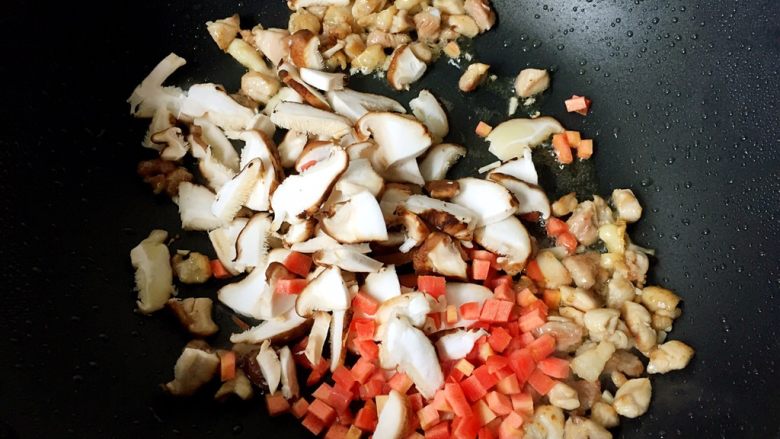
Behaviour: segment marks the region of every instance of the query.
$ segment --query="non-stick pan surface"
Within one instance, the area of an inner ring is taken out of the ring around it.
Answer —
[[[209,40],[202,23],[239,11],[244,22],[284,27],[287,13],[281,0],[229,2],[169,1],[106,2],[93,6],[62,1],[49,5],[11,0],[0,10],[0,98],[0,280],[0,437],[291,437],[305,434],[289,416],[269,420],[260,403],[217,405],[205,394],[190,400],[172,400],[156,387],[171,378],[172,366],[187,339],[164,312],[149,318],[135,314],[128,251],[154,227],[178,230],[176,206],[152,194],[134,174],[135,164],[149,154],[139,146],[146,126],[130,117],[124,99],[157,61],[173,50],[189,61],[173,81],[185,84],[213,80],[235,89],[241,69]],[[778,242],[780,195],[778,107],[778,4],[771,0],[740,2],[494,0],[500,25],[474,42],[476,58],[492,65],[494,73],[508,78],[527,65],[555,70],[553,87],[541,104],[541,111],[596,139],[598,190],[605,194],[618,187],[633,188],[645,206],[645,216],[631,231],[636,242],[659,250],[652,267],[652,279],[678,292],[684,299],[684,312],[671,335],[696,347],[696,357],[686,370],[654,378],[653,402],[649,414],[637,420],[622,420],[620,437],[700,437],[757,438],[778,437],[780,421],[778,324],[780,277]],[[469,145],[469,156],[455,171],[462,176],[493,160],[472,133],[478,119],[494,123],[503,119],[507,99],[488,89],[465,97],[456,91],[457,69],[440,62],[413,90],[429,87],[448,104],[454,140]],[[563,113],[562,99],[576,93],[593,98],[593,112],[587,118]],[[355,87],[386,92],[388,88],[375,81],[355,80]],[[185,234],[180,245],[206,246]],[[184,293],[212,294],[213,284]],[[560,191],[549,177],[545,182],[551,192]]]

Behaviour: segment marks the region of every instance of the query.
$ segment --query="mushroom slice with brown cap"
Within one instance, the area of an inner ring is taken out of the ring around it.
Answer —
[[[236,255],[236,244],[238,237],[248,222],[248,218],[236,218],[222,227],[213,230],[208,233],[210,240],[219,260],[228,272],[234,275],[239,274],[245,270],[244,266],[234,262]]]
[[[441,180],[445,178],[448,171],[458,160],[466,155],[467,150],[464,146],[448,143],[432,146],[420,163],[419,167],[423,178],[427,182],[437,180]]]
[[[430,196],[432,198],[445,201],[449,200],[458,194],[460,190],[459,184],[457,181],[445,180],[431,180],[426,183],[424,187]]]
[[[488,177],[489,179],[491,174],[498,173],[510,176],[530,184],[537,185],[538,183],[538,176],[532,158],[532,154],[530,148],[525,148],[521,157],[510,160],[500,165],[489,172]]]
[[[308,317],[315,311],[324,311],[345,310],[349,308],[350,300],[350,295],[343,278],[341,269],[337,267],[332,267],[326,269],[310,282],[298,296],[296,302],[295,308],[297,313],[302,316]]]
[[[146,133],[142,144],[145,148],[154,149],[158,151],[162,149],[160,145],[153,142],[151,138],[154,134],[165,130],[175,125],[177,121],[172,112],[167,107],[160,107],[155,111]]]
[[[410,183],[422,186],[425,182],[419,168],[416,158],[409,158],[398,162],[391,166],[381,170],[382,177],[391,182]],[[382,166],[378,162],[377,166]]]
[[[290,48],[289,57],[291,61],[296,67],[302,68],[304,67],[319,70],[324,69],[324,62],[321,54],[319,51],[320,41],[318,37],[308,29],[301,29],[294,33],[290,37]]]
[[[266,321],[241,333],[235,333],[230,336],[231,343],[248,343],[257,344],[269,339],[274,343],[285,343],[293,339],[306,333],[311,323],[311,320],[300,316],[292,309],[283,315]]]
[[[440,141],[449,133],[449,127],[446,113],[439,102],[432,93],[427,90],[421,90],[417,98],[410,100],[409,105],[415,117],[423,123],[428,129],[435,141]]]
[[[285,311],[274,313],[274,308],[278,310],[284,308],[285,310],[290,308],[289,302],[290,298],[279,295],[273,295],[273,290],[270,290],[266,284],[266,267],[258,267],[242,280],[224,286],[218,292],[218,299],[237,313],[257,319],[269,319]],[[285,273],[278,273],[270,265],[274,262],[284,261],[290,251],[285,249],[274,249],[268,253],[267,259],[272,275],[280,275]]]
[[[460,190],[458,194],[450,200],[451,202],[467,208],[476,213],[476,226],[478,227],[500,221],[514,214],[517,209],[517,202],[508,190],[500,184],[490,181],[469,177],[457,180],[459,184]]]
[[[279,66],[278,73],[280,79],[289,87],[296,91],[303,99],[308,104],[316,108],[324,110],[330,110],[330,106],[325,97],[317,90],[304,81],[300,76],[297,68],[289,63],[285,62]]]
[[[465,357],[470,353],[478,339],[488,334],[484,329],[470,331],[462,330],[458,330],[443,336],[436,341],[436,347],[440,360],[457,360]]]
[[[241,105],[233,99],[218,85],[209,83],[191,85],[180,109],[180,116],[185,116],[193,119],[203,117],[224,130],[242,130],[250,124],[255,113],[250,109]]]
[[[275,190],[271,199],[271,206],[275,214],[274,219],[275,230],[285,220],[295,222],[297,218],[308,216],[317,212],[322,202],[339,176],[346,170],[348,161],[346,152],[340,149],[334,149],[329,157],[316,163],[301,174],[288,176]]]
[[[397,208],[414,193],[411,186],[402,184],[392,183],[386,184],[380,200],[380,208],[387,225],[392,225],[397,224],[399,220],[395,213]]]
[[[489,224],[475,230],[474,237],[475,241],[483,247],[499,255],[498,264],[509,274],[514,275],[520,273],[525,266],[532,249],[530,236],[521,222],[515,216],[510,216],[499,222]]]
[[[328,235],[323,230],[318,230],[316,236],[304,242],[296,243],[291,246],[292,251],[309,254],[325,250],[331,250],[345,248],[363,254],[369,253],[371,250],[369,244],[351,244],[345,245],[340,243]]]
[[[213,214],[218,218],[224,221],[231,221],[249,198],[257,182],[264,173],[264,167],[261,159],[254,159],[248,163],[238,175],[228,182],[223,185],[217,193],[216,197],[211,209]]]
[[[349,133],[352,128],[351,122],[342,116],[306,105],[292,102],[282,102],[275,107],[271,117],[272,122],[282,128],[306,133],[310,135],[314,135],[321,136],[325,138],[339,138]]]
[[[429,225],[460,240],[470,241],[473,237],[473,232],[477,222],[477,214],[469,209],[459,205],[439,200],[421,195],[411,195],[403,204],[407,210],[418,215]]]
[[[463,256],[463,251],[460,245],[459,241],[454,241],[449,235],[438,232],[434,232],[429,234],[425,241],[415,252],[413,258],[413,263],[415,271],[419,273],[437,273],[442,275],[464,279],[468,277],[467,271],[468,267]]]
[[[271,220],[270,215],[263,213],[258,213],[251,218],[239,235],[236,242],[236,254],[235,263],[248,267],[262,268],[266,266],[266,261],[268,250],[268,240],[271,234]]]
[[[220,128],[209,120],[204,118],[196,118],[193,122],[194,126],[199,128],[200,132],[199,137],[206,146],[211,148],[213,157],[226,167],[234,171],[239,171],[242,167],[239,166],[239,155],[227,137]]]
[[[511,176],[499,173],[492,173],[487,177],[492,181],[497,182],[509,190],[514,196],[517,202],[517,214],[523,214],[539,212],[544,219],[550,218],[550,205],[549,200],[543,189],[539,186],[530,184]]]
[[[266,340],[262,344],[259,352],[256,357],[256,360],[260,368],[262,374],[268,386],[270,394],[273,394],[276,390],[281,380],[281,364],[278,356],[271,346],[270,340]]]
[[[328,313],[323,311],[318,311],[313,313],[313,323],[304,352],[305,355],[311,364],[319,364],[322,357],[322,352],[328,335],[328,331],[331,321],[332,316]]]
[[[392,87],[399,91],[408,90],[410,85],[420,79],[427,69],[427,65],[416,56],[409,45],[401,45],[393,52],[387,72],[387,77],[388,81]]]
[[[215,194],[205,187],[187,182],[182,182],[179,186],[179,191],[177,201],[183,230],[197,230],[206,231],[215,229],[221,227],[224,223],[221,219],[217,218],[211,211],[211,207],[215,199]]]
[[[212,379],[216,373],[220,363],[218,356],[214,353],[198,348],[192,343],[184,348],[183,352],[177,360],[174,369],[174,379],[164,385],[165,390],[171,394],[177,396],[189,396],[193,394],[201,387]]]
[[[339,366],[343,365],[346,354],[346,350],[345,348],[347,331],[349,322],[347,321],[348,311],[340,310],[332,311],[332,315],[330,327],[330,356],[331,354],[330,368],[331,372],[335,371]]]
[[[332,73],[306,68],[301,68],[299,72],[300,78],[307,84],[318,89],[326,92],[334,90],[342,90],[344,87],[345,75],[341,73]]]
[[[367,275],[363,287],[364,292],[381,304],[388,300],[401,295],[401,291],[400,282],[394,265],[389,265],[376,272]]]
[[[184,157],[189,150],[189,146],[183,137],[181,129],[172,125],[171,127],[159,132],[154,133],[150,138],[153,143],[161,145],[164,145],[160,153],[161,158],[165,160],[177,161]]]
[[[363,254],[347,248],[342,247],[337,249],[321,250],[312,255],[314,261],[317,265],[329,267],[336,266],[343,270],[355,273],[368,273],[377,272],[384,264]]]
[[[137,304],[139,311],[145,314],[149,314],[164,307],[166,303],[173,293],[174,289],[172,281],[173,275],[170,263],[170,253],[164,242],[169,234],[162,230],[153,230],[147,237],[131,250],[130,257],[132,265],[135,269],[135,281],[138,298]]]
[[[255,45],[258,49],[264,55],[275,65],[279,64],[290,54],[290,33],[285,29],[279,29],[275,28],[265,29],[258,28],[252,30]]]
[[[532,148],[546,141],[551,135],[564,132],[563,126],[552,117],[546,116],[533,119],[518,118],[505,121],[494,128],[486,138],[490,144],[489,151],[503,161],[523,155],[526,148]]]
[[[405,230],[405,242],[399,247],[399,251],[405,253],[422,244],[430,233],[430,231],[426,224],[418,216],[404,208],[403,206],[399,206],[396,210],[396,215],[399,219]]]
[[[383,167],[387,167],[406,159],[417,157],[426,151],[431,144],[431,137],[424,125],[418,121],[395,113],[379,112],[373,112],[367,114],[357,121],[356,129],[359,135],[366,136],[371,135],[378,146],[377,153]]]
[[[287,346],[283,346],[279,351],[279,356],[281,368],[281,386],[282,395],[287,399],[296,398],[300,396],[300,389],[297,377],[296,366],[290,348]]]
[[[346,117],[355,123],[358,120],[369,112],[389,112],[406,113],[405,108],[398,102],[385,96],[374,94],[360,92],[346,88],[342,90],[328,91],[327,97],[332,107],[335,112]]]
[[[238,14],[233,15],[213,22],[209,20],[206,24],[206,29],[221,50],[226,51],[231,42],[235,39],[239,32],[240,28],[240,19]]]
[[[212,335],[217,332],[219,328],[214,322],[211,315],[213,303],[210,298],[188,298],[184,299],[172,299],[168,300],[167,305],[173,312],[184,328],[192,334],[199,337],[206,337]]]
[[[336,150],[341,149],[338,145],[330,141],[320,140],[310,140],[305,146],[297,158],[295,165],[295,170],[299,173],[301,173],[313,165],[327,158]]]
[[[304,133],[292,130],[286,133],[282,141],[278,146],[278,151],[283,168],[291,168],[295,166],[295,163],[308,142],[308,136]]]
[[[432,398],[437,390],[444,384],[444,377],[433,345],[426,335],[420,330],[414,327],[404,317],[393,317],[387,322],[380,349],[380,364],[383,369],[391,369],[396,367],[411,378],[419,392],[427,399]]]
[[[405,396],[395,390],[391,390],[386,400],[382,409],[379,413],[377,423],[372,437],[376,439],[399,439],[403,438],[407,428],[410,411],[409,404]]]
[[[388,235],[382,212],[376,199],[369,191],[362,191],[352,196],[348,201],[332,206],[322,219],[320,224],[324,231],[341,243],[352,243],[387,240]]]
[[[207,183],[213,190],[218,191],[227,183],[236,177],[236,172],[225,166],[218,160],[214,157],[212,148],[208,147],[205,152],[204,156],[199,161],[198,167],[202,176],[206,179]]]
[[[279,182],[283,177],[283,172],[273,141],[260,131],[249,130],[230,134],[235,138],[243,140],[245,144],[241,153],[241,163],[242,169],[253,160],[260,159],[263,165],[261,173],[244,205],[249,208],[256,211],[267,211],[270,207],[271,196],[279,184]]]
[[[170,109],[174,114],[178,113],[181,104],[185,97],[184,93],[179,87],[162,87],[163,82],[179,68],[187,62],[176,54],[172,53],[164,58],[134,90],[127,101],[130,105],[130,111],[136,118],[152,118],[160,108]]]

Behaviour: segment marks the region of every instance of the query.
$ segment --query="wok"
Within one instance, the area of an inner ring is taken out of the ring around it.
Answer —
[[[153,228],[178,229],[177,208],[167,199],[154,196],[135,174],[135,164],[150,153],[139,146],[146,124],[130,118],[125,99],[156,62],[173,50],[189,61],[172,81],[183,85],[213,80],[235,90],[242,68],[216,48],[203,28],[206,21],[239,12],[243,23],[285,27],[287,12],[281,0],[219,2],[143,0],[102,3],[57,2],[49,5],[11,0],[0,14],[1,64],[0,187],[2,191],[0,349],[0,437],[224,437],[303,436],[304,430],[290,417],[268,419],[260,403],[218,405],[206,395],[178,401],[165,396],[156,385],[172,378],[172,367],[187,338],[168,315],[145,317],[135,313],[128,251]],[[541,111],[596,140],[597,190],[605,195],[618,186],[635,190],[647,212],[631,232],[636,242],[659,250],[651,268],[651,279],[676,291],[684,298],[684,311],[671,336],[693,345],[698,352],[688,369],[655,378],[650,413],[636,420],[622,420],[618,437],[776,437],[780,436],[777,317],[780,310],[779,222],[780,186],[778,107],[778,3],[770,0],[705,2],[547,1],[493,0],[499,19],[498,27],[474,41],[475,54],[501,77],[513,77],[523,66],[546,67],[554,71],[552,88],[540,103]],[[478,120],[496,123],[504,118],[506,101],[493,87],[465,96],[456,91],[457,69],[440,62],[401,102],[423,87],[431,88],[447,102],[454,140],[469,146],[469,155],[454,171],[465,175],[493,160],[472,131]],[[572,94],[585,94],[595,102],[587,118],[564,113],[562,101]],[[387,92],[387,87],[376,80],[354,79],[355,88]],[[184,234],[180,245],[206,251],[208,244]],[[543,173],[542,180],[552,194],[566,190]],[[185,295],[213,294],[214,285],[185,290]],[[218,310],[224,332],[231,330],[223,309]]]

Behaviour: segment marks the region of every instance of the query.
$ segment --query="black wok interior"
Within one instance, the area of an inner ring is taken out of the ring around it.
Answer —
[[[151,155],[139,145],[146,127],[128,114],[126,99],[134,87],[161,58],[173,50],[189,62],[172,80],[182,85],[213,80],[235,90],[243,69],[214,45],[203,27],[206,21],[239,12],[244,23],[286,27],[287,11],[282,0],[204,1],[28,2],[9,0],[0,11],[0,79],[0,187],[1,191],[0,263],[0,437],[252,437],[303,436],[305,432],[292,417],[268,418],[260,400],[245,404],[217,404],[206,394],[182,401],[166,397],[157,385],[172,378],[172,367],[187,338],[165,311],[148,318],[133,312],[135,297],[128,251],[153,228],[179,230],[177,207],[163,197],[155,197],[135,174],[135,163]],[[596,140],[595,166],[602,195],[620,186],[634,189],[645,207],[645,216],[631,231],[636,242],[658,250],[651,279],[678,292],[684,298],[684,312],[670,336],[695,346],[697,356],[686,370],[653,378],[653,402],[647,416],[623,421],[616,435],[625,438],[656,437],[780,438],[778,314],[780,310],[780,218],[780,132],[778,80],[780,6],[777,1],[492,0],[499,16],[499,27],[474,41],[475,55],[505,79],[529,65],[554,70],[552,90],[541,100],[541,111]],[[429,88],[448,104],[454,140],[469,146],[469,156],[454,172],[464,176],[493,160],[472,131],[479,119],[495,124],[505,117],[506,98],[490,88],[465,97],[456,90],[458,70],[441,62],[400,101],[405,102],[422,87]],[[579,93],[594,99],[593,113],[584,118],[564,112],[563,99]],[[357,89],[389,91],[376,80],[355,79]],[[214,283],[185,291],[192,295],[214,294]],[[205,241],[184,235],[178,246],[204,246]],[[225,322],[222,332],[234,330]]]

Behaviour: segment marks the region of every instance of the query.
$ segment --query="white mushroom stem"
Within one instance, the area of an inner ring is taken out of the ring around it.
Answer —
[[[457,360],[463,358],[471,352],[477,340],[488,333],[480,329],[471,331],[459,330],[441,337],[436,343],[437,352],[440,359],[451,360]]]
[[[177,202],[183,230],[195,230],[206,231],[221,227],[224,223],[221,219],[217,218],[211,211],[211,206],[216,198],[215,194],[205,187],[187,182],[182,182],[179,187]]]
[[[324,72],[307,68],[301,68],[299,73],[302,80],[313,87],[323,91],[342,90],[344,87],[344,83],[345,75],[340,73],[334,73]]]
[[[164,242],[167,238],[167,232],[160,230],[153,230],[148,237],[131,250],[130,254],[131,262],[135,270],[135,280],[138,297],[137,305],[140,312],[148,314],[163,308],[173,293],[174,289],[172,281],[173,276],[170,264],[170,253]]]
[[[355,122],[371,111],[376,112],[387,112],[406,113],[404,107],[398,102],[390,98],[380,95],[360,92],[346,88],[342,90],[330,91],[327,94],[328,100],[335,112]]]
[[[426,182],[444,179],[449,170],[458,160],[466,155],[467,149],[460,145],[447,143],[435,145],[431,148],[420,163],[419,168],[423,178]]]
[[[500,124],[492,130],[486,139],[490,144],[489,151],[503,161],[521,156],[527,148],[532,148],[547,140],[553,134],[565,132],[563,126],[551,117],[546,116],[533,119],[511,119]]]
[[[445,137],[449,131],[449,127],[446,113],[434,95],[427,90],[421,90],[417,98],[410,100],[409,105],[415,117],[425,124],[434,139],[439,141]]]
[[[185,116],[193,119],[203,117],[225,130],[241,130],[250,125],[254,116],[254,112],[248,108],[241,105],[233,99],[218,85],[209,83],[193,85],[188,91],[187,96],[181,104],[180,117]]]
[[[327,337],[332,315],[326,312],[319,311],[315,313],[313,317],[314,321],[311,331],[309,335],[307,344],[304,351],[305,356],[309,360],[311,364],[315,365],[319,364],[322,357],[322,351]]]
[[[380,350],[380,363],[383,368],[392,368],[397,366],[399,370],[407,374],[412,380],[420,393],[426,398],[431,399],[437,390],[444,384],[444,377],[434,348],[431,342],[423,332],[409,324],[404,318],[394,317],[389,320]]]
[[[127,101],[130,105],[130,111],[135,117],[144,118],[151,118],[159,109],[164,108],[177,113],[185,94],[177,87],[162,87],[163,82],[180,67],[187,62],[176,54],[172,53],[164,58],[135,89]]]
[[[256,358],[263,376],[269,388],[269,393],[273,394],[276,390],[280,382],[282,373],[281,368],[281,364],[278,356],[271,346],[270,341],[266,340],[262,345],[260,350]]]
[[[292,102],[282,102],[276,106],[271,116],[273,123],[282,128],[319,136],[327,138],[338,138],[343,136],[350,132],[352,125],[350,121],[342,116],[306,105]]]

